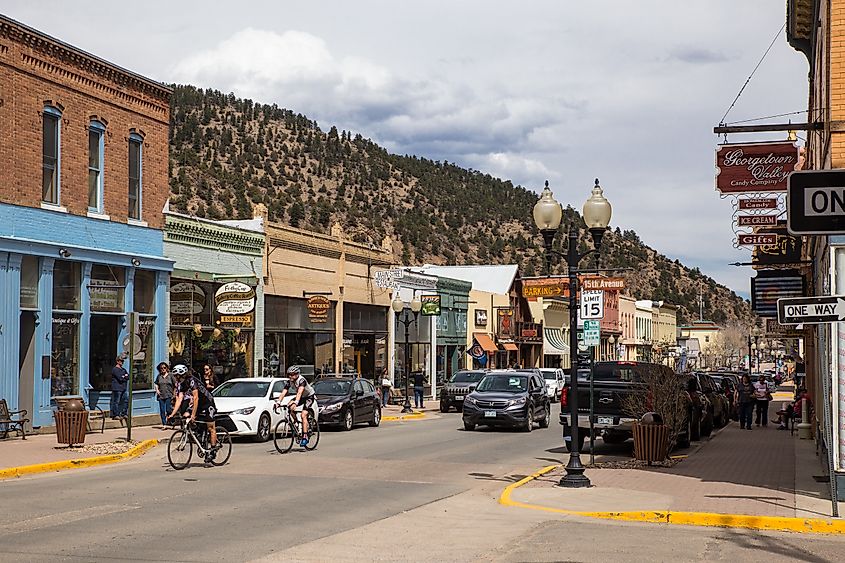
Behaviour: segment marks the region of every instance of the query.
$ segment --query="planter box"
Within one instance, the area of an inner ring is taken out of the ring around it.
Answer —
[[[634,445],[634,455],[637,460],[645,461],[649,464],[664,461],[668,456],[669,434],[669,428],[667,425],[651,424],[642,424],[638,422],[634,422],[632,426]]]

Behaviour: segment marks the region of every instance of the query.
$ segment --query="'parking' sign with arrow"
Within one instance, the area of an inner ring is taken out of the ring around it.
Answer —
[[[815,297],[787,298],[778,299],[778,322],[783,325],[796,324],[816,324],[841,321],[845,320],[845,296],[819,296]]]

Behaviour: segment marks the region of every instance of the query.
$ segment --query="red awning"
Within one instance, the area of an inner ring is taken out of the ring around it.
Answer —
[[[473,333],[474,338],[482,348],[486,352],[490,353],[494,353],[497,351],[497,347],[489,336],[485,333]]]

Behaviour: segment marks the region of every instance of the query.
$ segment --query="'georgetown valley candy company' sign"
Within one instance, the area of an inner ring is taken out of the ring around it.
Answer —
[[[770,192],[787,191],[787,176],[793,171],[798,163],[799,149],[792,141],[782,142],[721,145],[716,153],[716,189],[723,194],[751,192]]]

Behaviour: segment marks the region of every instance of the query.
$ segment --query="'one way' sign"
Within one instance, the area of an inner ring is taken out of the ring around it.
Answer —
[[[841,321],[845,320],[845,296],[820,296],[816,297],[786,298],[778,299],[778,322],[783,325],[794,324],[816,324]]]

